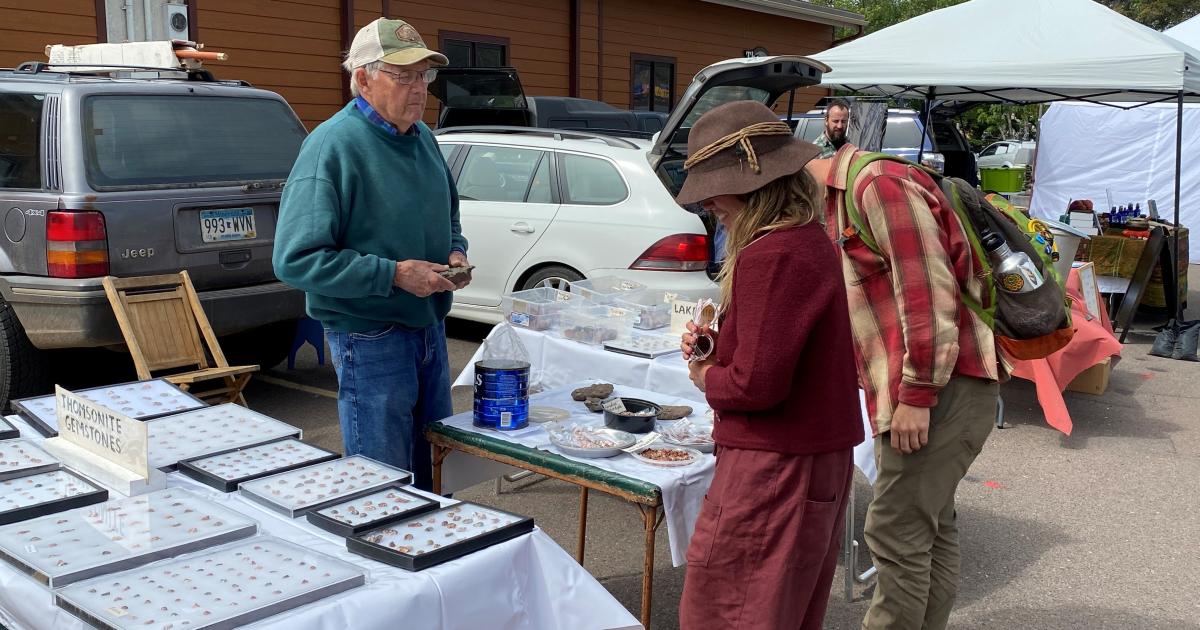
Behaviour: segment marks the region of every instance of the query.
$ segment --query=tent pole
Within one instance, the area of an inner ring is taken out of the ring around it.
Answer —
[[[924,123],[923,136],[918,149],[917,164],[923,164],[923,155],[925,142],[925,138],[929,138],[932,145],[933,136],[931,128],[932,110],[933,104],[936,94],[936,88],[931,87],[926,95],[925,108],[925,118]]]
[[[1174,189],[1174,223],[1175,227],[1173,241],[1172,268],[1169,273],[1174,277],[1171,283],[1164,282],[1164,286],[1176,286],[1177,294],[1173,297],[1176,303],[1175,326],[1177,331],[1183,317],[1183,311],[1182,300],[1179,299],[1177,286],[1180,260],[1179,243],[1181,227],[1180,223],[1181,185],[1181,164],[1184,106],[1184,90],[1179,90],[1177,97],[1177,111],[1175,168]]]

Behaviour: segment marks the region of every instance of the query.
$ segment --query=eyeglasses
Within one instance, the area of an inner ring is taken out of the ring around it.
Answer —
[[[391,75],[399,84],[406,85],[412,84],[420,77],[427,84],[432,82],[436,79],[437,73],[437,69],[429,69],[422,71],[407,70],[396,72],[387,70],[380,68],[379,72]]]

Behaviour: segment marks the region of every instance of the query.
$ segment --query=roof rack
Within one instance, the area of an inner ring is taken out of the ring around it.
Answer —
[[[46,73],[73,75],[81,74],[95,76],[116,72],[167,72],[185,74],[188,81],[215,82],[228,83],[246,86],[251,86],[248,82],[240,80],[226,80],[218,81],[209,70],[201,68],[168,67],[112,64],[54,64],[36,61],[28,61],[21,64],[11,70],[16,74],[23,74],[32,75]]]
[[[572,139],[589,139],[602,141],[610,147],[640,149],[638,145],[628,140],[610,135],[589,132],[543,128],[507,126],[466,126],[434,129],[434,135],[443,135],[461,133],[488,133],[529,135],[547,137],[557,140]]]

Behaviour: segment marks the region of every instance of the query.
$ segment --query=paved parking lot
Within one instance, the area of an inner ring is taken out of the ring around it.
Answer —
[[[1002,388],[1009,428],[995,432],[958,494],[964,561],[961,594],[951,627],[967,629],[1200,629],[1200,605],[1194,577],[1200,574],[1195,542],[1200,538],[1200,502],[1196,488],[1200,471],[1200,365],[1146,356],[1151,337],[1131,336],[1105,396],[1067,394],[1076,427],[1072,436],[1063,436],[1043,423],[1032,384],[1017,380]],[[253,408],[304,428],[306,440],[327,448],[341,449],[336,417],[336,380],[329,364],[318,366],[313,348],[305,346],[293,371],[280,364],[253,381],[246,395]],[[586,566],[635,615],[639,609],[642,536],[638,512],[623,502],[592,493]],[[494,483],[481,484],[456,496],[533,516],[541,527],[570,552],[575,546],[577,491],[562,482],[527,480],[506,486],[498,497]],[[660,532],[656,562],[654,628],[674,628],[685,569],[670,567],[665,530]],[[863,587],[856,588],[854,602],[843,599],[840,570],[830,600],[826,628],[855,629],[866,608]],[[452,369],[458,373],[489,327],[452,321],[449,328]],[[871,489],[859,478],[856,507],[859,535]],[[455,392],[455,410],[470,409],[470,390]],[[1192,317],[1200,316],[1200,292],[1191,292]],[[1200,287],[1200,268],[1193,267],[1191,287]]]

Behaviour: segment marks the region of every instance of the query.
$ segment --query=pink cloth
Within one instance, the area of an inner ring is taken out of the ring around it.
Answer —
[[[1119,360],[1122,346],[1114,335],[1107,313],[1101,303],[1100,314],[1088,314],[1086,303],[1082,296],[1081,283],[1077,270],[1072,268],[1067,283],[1067,295],[1072,298],[1072,322],[1075,329],[1074,337],[1067,346],[1046,358],[1027,361],[1013,361],[1013,376],[1035,382],[1039,402],[1048,424],[1068,435],[1072,433],[1073,423],[1063,397],[1062,392],[1078,374],[1110,357],[1114,357],[1113,366]]]

